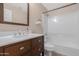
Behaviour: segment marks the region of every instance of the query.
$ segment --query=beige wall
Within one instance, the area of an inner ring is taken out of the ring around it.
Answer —
[[[42,12],[46,11],[46,9],[39,3],[30,3],[30,28],[31,28],[33,32],[38,33],[43,33],[43,31],[42,24],[38,24],[37,26],[36,21],[38,20],[42,20]]]
[[[22,26],[16,25],[4,24],[0,24],[0,32],[10,31],[14,31],[25,30],[27,29],[27,26]]]
[[[38,4],[31,3],[30,6],[30,23],[29,27],[31,28],[33,32],[38,33],[42,33],[43,29],[42,28],[42,24],[36,25],[35,23],[38,19],[42,20],[42,15],[41,17],[42,12],[46,10],[42,5],[38,3]],[[18,30],[16,31],[21,30],[26,30],[27,28],[27,26],[22,26],[16,25],[4,24],[0,24],[0,29],[1,33],[3,31],[13,31]]]

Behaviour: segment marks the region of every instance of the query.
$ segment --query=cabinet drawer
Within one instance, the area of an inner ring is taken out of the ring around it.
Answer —
[[[23,54],[27,54],[28,51],[32,51],[31,50],[31,41],[30,40],[19,44],[18,45],[18,54],[23,55]],[[29,53],[30,53],[31,52],[29,52]]]
[[[22,42],[19,43],[15,44],[14,44],[10,46],[5,48],[5,53],[8,53],[5,55],[7,55],[11,56],[9,55],[14,56],[20,55],[18,56],[22,55],[27,54],[28,51],[32,50],[31,49],[31,41],[26,41]],[[29,53],[30,53],[31,52],[29,52]]]
[[[43,40],[42,37],[39,37],[32,40],[33,48],[35,45],[35,47],[43,44]]]
[[[42,48],[36,47],[37,48],[33,48],[32,53],[32,55],[38,56],[38,54],[39,56],[42,51]]]

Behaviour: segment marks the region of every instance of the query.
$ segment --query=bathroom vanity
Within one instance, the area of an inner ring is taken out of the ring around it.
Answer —
[[[44,37],[45,36],[41,35],[37,34],[39,35],[35,34],[34,35],[30,35],[21,37],[14,37],[10,39],[11,38],[7,39],[9,38],[5,38],[3,41],[3,38],[1,42],[0,40],[0,55],[3,56],[37,56],[44,55]]]

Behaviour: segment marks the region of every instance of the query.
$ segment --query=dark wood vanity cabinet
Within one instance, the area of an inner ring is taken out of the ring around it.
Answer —
[[[0,55],[9,56],[37,56],[44,55],[44,43],[43,39],[44,41],[43,36],[41,36],[36,38],[35,38],[23,41],[11,44],[4,46],[0,48],[0,52],[1,54]]]

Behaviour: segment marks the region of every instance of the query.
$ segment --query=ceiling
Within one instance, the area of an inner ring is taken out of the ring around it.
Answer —
[[[72,3],[42,3],[42,4],[47,10],[51,10],[57,8],[70,4]]]

